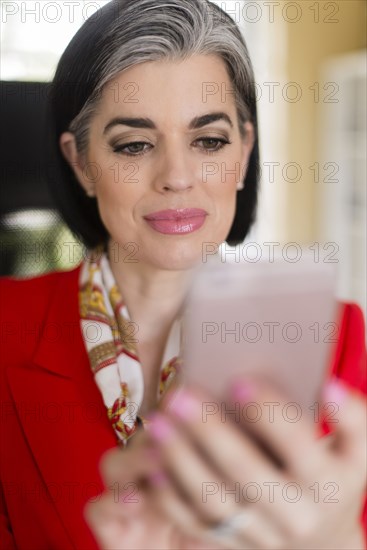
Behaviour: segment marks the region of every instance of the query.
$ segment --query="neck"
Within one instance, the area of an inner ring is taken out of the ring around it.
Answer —
[[[147,339],[156,338],[159,334],[168,330],[176,318],[180,314],[192,279],[193,269],[177,271],[161,269],[151,265],[147,265],[142,262],[134,263],[110,261],[110,267],[128,310],[131,320],[139,324],[139,332],[146,335]],[[108,246],[109,258],[113,257],[110,252],[111,242]]]

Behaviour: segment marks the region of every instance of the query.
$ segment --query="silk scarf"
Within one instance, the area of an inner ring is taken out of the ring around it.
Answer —
[[[136,431],[139,425],[143,425],[148,421],[138,413],[144,396],[144,385],[142,367],[139,361],[137,346],[139,336],[138,327],[131,319],[120,290],[117,285],[111,269],[107,253],[103,248],[99,247],[89,252],[81,267],[79,283],[79,301],[81,330],[95,381],[102,395],[103,401],[107,409],[107,415],[115,431],[119,445],[125,446],[128,440]],[[163,396],[174,378],[182,362],[181,347],[182,342],[181,319],[175,319],[169,335],[161,364],[157,400]]]

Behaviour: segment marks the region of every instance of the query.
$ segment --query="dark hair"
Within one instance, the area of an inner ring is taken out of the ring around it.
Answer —
[[[242,190],[237,191],[236,211],[232,226],[226,240],[229,244],[234,245],[242,242],[255,218],[259,175],[259,156],[256,99],[253,70],[244,40],[235,22],[218,6],[207,0],[112,0],[86,21],[73,38],[60,59],[50,91],[48,104],[47,165],[51,168],[48,179],[52,194],[63,218],[73,233],[90,249],[106,243],[109,235],[101,220],[96,199],[87,196],[60,150],[59,139],[62,133],[69,130],[75,132],[78,149],[86,146],[88,123],[95,109],[104,85],[122,70],[139,63],[167,58],[173,59],[184,58],[192,54],[213,54],[222,58],[225,63],[235,92],[239,121],[251,120],[255,131],[255,140]]]

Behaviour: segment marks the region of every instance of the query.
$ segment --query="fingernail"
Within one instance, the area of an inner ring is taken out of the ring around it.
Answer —
[[[172,396],[169,402],[167,407],[169,411],[170,411],[182,420],[186,420],[201,416],[202,407],[202,403],[195,398],[187,389],[180,387]]]
[[[163,470],[159,470],[148,475],[148,478],[150,482],[153,486],[160,487],[166,486],[168,482],[168,478],[167,476]]]
[[[230,394],[233,399],[237,401],[245,403],[253,398],[256,392],[255,386],[253,382],[251,382],[240,380],[242,381],[237,381],[233,383],[230,389]]]
[[[326,385],[323,390],[323,398],[326,403],[330,402],[334,402],[340,404],[344,402],[346,398],[348,393],[346,388],[344,384],[339,380],[333,377]]]
[[[164,415],[158,412],[148,414],[149,422],[147,425],[147,431],[156,441],[161,442],[166,442],[174,437],[174,432],[173,428],[171,424]]]

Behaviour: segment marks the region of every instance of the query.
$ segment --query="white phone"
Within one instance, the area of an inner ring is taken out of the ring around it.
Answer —
[[[244,375],[259,376],[277,388],[306,414],[314,415],[315,406],[320,400],[320,392],[339,334],[338,303],[335,296],[336,277],[335,264],[314,262],[314,256],[303,251],[301,259],[294,263],[275,257],[274,261],[244,262],[221,262],[219,256],[212,258],[198,269],[188,300],[183,321],[183,380],[201,387],[219,400],[223,399],[225,391],[235,379]]]

